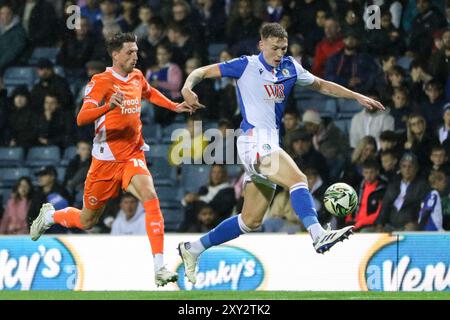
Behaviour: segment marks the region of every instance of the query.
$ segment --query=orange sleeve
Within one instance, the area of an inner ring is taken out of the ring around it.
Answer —
[[[86,86],[83,100],[83,104],[81,109],[77,117],[77,125],[81,126],[89,124],[93,122],[110,110],[108,103],[100,107],[99,106],[103,101],[107,91],[101,79],[95,76],[93,76],[90,82]]]
[[[141,80],[142,82],[142,96],[146,99],[150,101],[152,103],[159,106],[174,111],[178,103],[173,102],[156,89],[150,86],[143,75],[142,76]]]

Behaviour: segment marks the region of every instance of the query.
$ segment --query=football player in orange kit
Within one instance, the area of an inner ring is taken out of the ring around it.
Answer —
[[[86,88],[82,107],[77,118],[77,124],[81,126],[95,122],[95,137],[93,142],[92,161],[85,184],[84,197],[84,205],[82,210],[70,207],[56,211],[50,203],[43,204],[39,215],[31,226],[30,233],[32,240],[36,240],[52,225],[56,223],[68,228],[75,227],[82,229],[90,229],[97,223],[103,212],[107,200],[117,196],[120,188],[135,195],[144,205],[146,216],[146,228],[153,254],[156,286],[161,286],[178,280],[177,274],[166,269],[163,260],[164,222],[151,174],[147,168],[144,152],[150,149],[144,142],[141,131],[142,125],[140,120],[141,102],[142,97],[157,105],[178,113],[195,111],[184,102],[179,104],[172,102],[148,84],[141,71],[135,68],[138,49],[135,35],[130,33],[119,33],[107,41],[107,48],[114,64],[104,72],[93,76]]]

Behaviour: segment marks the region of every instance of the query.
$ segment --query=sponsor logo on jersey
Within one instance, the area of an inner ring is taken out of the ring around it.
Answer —
[[[262,148],[264,149],[262,150],[269,151],[271,150],[271,146],[268,144],[263,144]]]
[[[56,238],[46,237],[42,237],[36,242],[24,237],[16,237],[12,238],[0,237],[0,290],[77,290],[81,289],[83,279],[82,268],[79,262],[75,259],[76,255],[61,241]]]
[[[121,111],[122,114],[133,114],[140,113],[141,111],[140,102],[138,98],[134,98],[136,99],[127,99],[123,100],[123,103]]]
[[[178,286],[184,290],[256,290],[263,282],[265,276],[265,272],[262,264],[258,258],[250,252],[241,248],[228,246],[222,246],[209,249],[203,253],[199,262],[196,285],[192,285],[184,276],[184,266],[180,265],[177,270],[179,275]]]
[[[272,85],[264,85],[264,87],[269,99],[271,100],[275,100],[276,102],[280,102],[284,100],[285,96],[284,91],[284,85],[282,84],[274,84]]]
[[[450,253],[449,249],[450,235],[446,234],[425,235],[409,234],[391,236],[387,235],[382,237],[373,247],[370,251],[372,253],[361,263],[360,270],[360,285],[362,290],[377,291],[450,291]]]

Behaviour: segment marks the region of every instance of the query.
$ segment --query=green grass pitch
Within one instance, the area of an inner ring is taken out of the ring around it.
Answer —
[[[307,292],[277,291],[183,291],[172,292],[162,291],[157,292],[151,291],[118,291],[96,292],[51,291],[0,291],[0,300],[450,300],[450,292]]]

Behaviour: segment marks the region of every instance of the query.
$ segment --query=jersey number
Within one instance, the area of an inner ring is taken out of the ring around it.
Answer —
[[[146,169],[146,166],[143,160],[139,159],[132,158],[134,159],[130,159],[130,161],[133,161],[134,167],[138,167],[138,166],[144,169]]]

